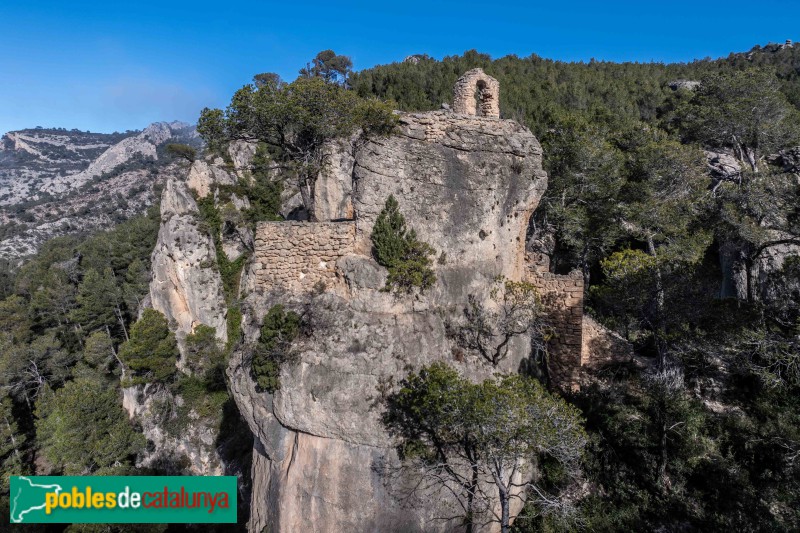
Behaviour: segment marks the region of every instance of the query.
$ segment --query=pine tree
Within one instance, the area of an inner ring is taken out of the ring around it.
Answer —
[[[292,311],[285,311],[283,306],[279,304],[270,308],[263,321],[259,339],[252,356],[252,371],[257,383],[262,390],[272,393],[280,388],[280,369],[283,364],[292,360],[291,344],[300,332],[300,316]]]
[[[105,268],[102,275],[93,269],[88,270],[78,288],[77,300],[77,307],[70,317],[86,332],[92,332],[102,328],[116,326],[121,318],[120,314],[121,292],[116,283],[113,273],[110,268]]]
[[[143,449],[145,444],[144,436],[134,431],[121,405],[118,391],[88,379],[76,379],[57,391],[47,390],[37,403],[37,436],[42,453],[57,469],[69,475],[113,472],[113,468],[132,464],[130,458]]]
[[[371,237],[373,245],[373,254],[378,263],[387,268],[389,272],[387,279],[386,290],[392,290],[409,293],[416,287],[423,291],[432,286],[435,281],[435,275],[432,269],[430,256],[435,253],[431,246],[417,238],[416,232],[412,229],[407,229],[405,219],[399,210],[399,204],[391,194],[387,199],[384,208],[378,216],[374,225]]]
[[[175,335],[170,331],[167,320],[161,313],[152,309],[148,309],[143,312],[141,319],[132,326],[130,340],[120,346],[119,357],[132,372],[133,383],[161,382],[170,382],[176,373],[176,363],[179,353]]]

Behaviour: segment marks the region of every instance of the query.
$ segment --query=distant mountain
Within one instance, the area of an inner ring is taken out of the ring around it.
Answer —
[[[179,170],[182,164],[164,156],[164,147],[171,142],[184,143],[199,147],[201,143],[194,126],[179,122],[157,122],[140,131],[108,134],[89,133],[76,130],[36,128],[9,132],[0,137],[0,259],[15,260],[35,252],[42,243],[52,237],[101,229],[140,213],[154,203],[156,194],[167,177]]]

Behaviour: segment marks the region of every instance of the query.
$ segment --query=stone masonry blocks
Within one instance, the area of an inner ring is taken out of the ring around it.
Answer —
[[[355,224],[351,222],[262,222],[257,225],[255,240],[255,269],[258,286],[266,290],[278,289],[294,292],[310,292],[320,281],[330,288],[338,282],[335,265],[338,258],[353,252],[355,237]]]
[[[494,118],[500,118],[499,101],[499,81],[485,74],[479,67],[468,71],[458,79],[454,87],[453,112],[460,114]],[[476,90],[480,101],[479,105],[476,99]]]
[[[580,271],[574,271],[567,275],[561,275],[530,269],[528,279],[538,290],[550,322],[556,334],[550,342],[550,354],[548,369],[554,382],[566,389],[578,386],[583,340],[583,305],[584,281]]]

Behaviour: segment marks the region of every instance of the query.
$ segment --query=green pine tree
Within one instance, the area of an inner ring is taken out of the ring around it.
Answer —
[[[119,351],[119,357],[132,373],[130,377],[134,383],[161,382],[168,382],[172,380],[176,372],[176,362],[179,355],[177,342],[174,334],[170,331],[167,320],[161,313],[152,309],[146,309],[143,313],[141,319],[132,326],[130,340],[121,345]]]
[[[434,254],[433,248],[417,238],[416,232],[412,229],[407,229],[405,219],[399,210],[399,204],[391,194],[387,199],[384,208],[378,216],[372,231],[373,254],[378,263],[387,268],[389,272],[385,290],[394,290],[399,293],[403,292],[410,293],[415,287],[423,291],[432,286],[435,281],[435,275],[432,269],[430,256]]]

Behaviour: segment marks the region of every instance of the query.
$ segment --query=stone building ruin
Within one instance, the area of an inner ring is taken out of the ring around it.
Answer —
[[[479,67],[468,71],[458,79],[454,87],[453,111],[458,114],[494,118],[500,118],[499,101],[499,81],[485,74]]]
[[[389,194],[398,198],[406,219],[421,237],[447,256],[447,263],[434,265],[439,282],[426,297],[431,307],[457,308],[469,293],[497,275],[513,281],[527,281],[538,288],[556,334],[550,341],[549,371],[554,381],[565,388],[577,388],[581,373],[596,357],[594,346],[605,339],[598,326],[587,328],[583,307],[583,277],[577,272],[565,275],[550,273],[525,252],[525,238],[528,222],[546,188],[547,178],[541,167],[542,148],[530,131],[512,120],[499,120],[499,83],[479,69],[472,69],[459,78],[454,88],[453,112],[401,113],[397,135],[360,144],[358,149],[342,139],[325,148],[331,151],[330,164],[320,172],[314,192],[315,222],[260,222],[255,233],[255,274],[259,290],[301,294],[313,292],[320,285],[347,298],[358,297],[350,291],[350,280],[340,268],[340,259],[372,264],[370,234],[376,218]]]

